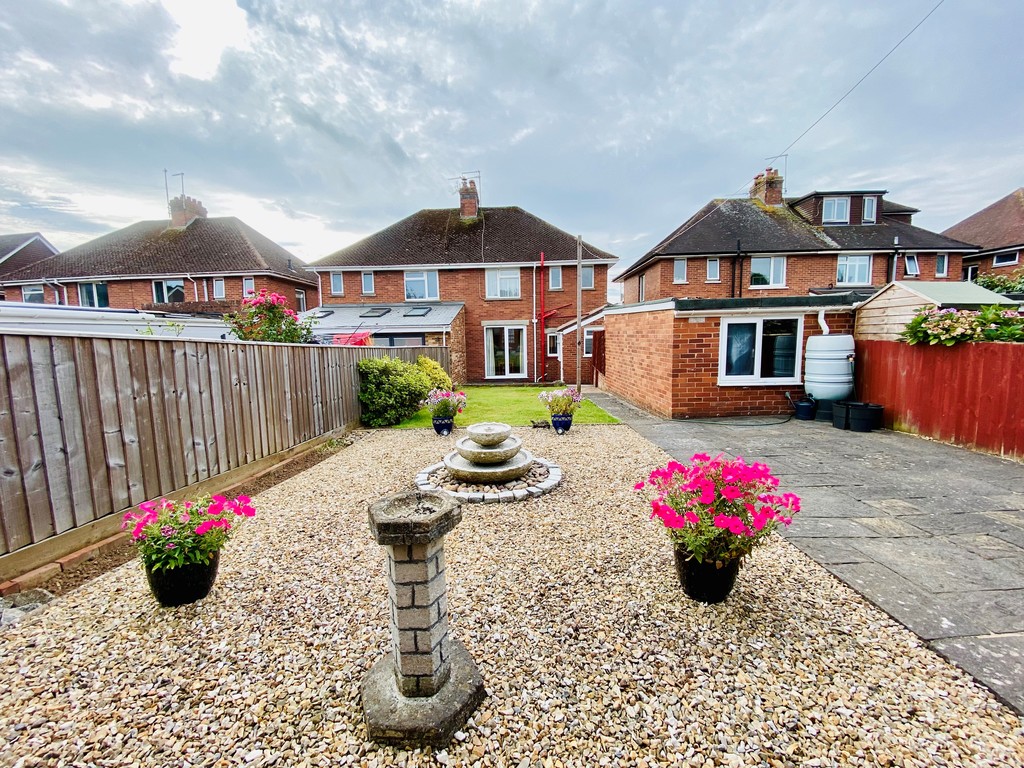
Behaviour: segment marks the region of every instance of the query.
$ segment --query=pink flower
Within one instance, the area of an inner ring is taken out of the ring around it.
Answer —
[[[203,536],[214,526],[215,520],[211,518],[208,518],[201,523],[196,528],[194,533],[198,536]]]
[[[726,499],[731,501],[739,498],[743,496],[743,491],[735,486],[726,486],[721,489],[721,495]]]
[[[644,481],[640,481],[634,485],[634,490],[638,491],[644,488],[645,484]]]

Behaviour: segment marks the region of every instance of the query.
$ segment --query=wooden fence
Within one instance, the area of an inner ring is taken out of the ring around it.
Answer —
[[[856,343],[857,399],[883,404],[886,426],[1017,459],[1024,457],[1024,343],[968,343],[947,347],[940,345],[908,345],[902,342],[857,339]]]
[[[357,361],[366,357],[399,357],[412,363],[422,353],[449,367],[447,347],[376,348],[22,334],[0,333],[0,556],[17,550],[262,459],[359,422]]]

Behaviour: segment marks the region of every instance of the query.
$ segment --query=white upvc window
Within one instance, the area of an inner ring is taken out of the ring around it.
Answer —
[[[948,254],[944,253],[938,253],[936,256],[936,262],[935,277],[948,277],[948,271],[949,263]]]
[[[106,282],[88,283],[80,283],[78,286],[80,306],[96,307],[99,308],[109,307],[108,288]]]
[[[159,280],[152,283],[153,289],[154,303],[160,304],[165,303],[185,302],[184,280]]]
[[[992,263],[993,267],[1007,266],[1017,264],[1019,259],[1019,252],[1013,251],[1015,252],[1002,253],[993,255]]]
[[[361,275],[361,279],[362,295],[372,295],[375,293],[374,274],[372,271],[364,271]]]
[[[549,270],[549,290],[562,290],[562,266],[553,266],[548,268]]]
[[[845,224],[849,223],[849,197],[826,197],[823,199],[822,220],[822,224]]]
[[[583,357],[592,357],[593,353],[593,336],[596,330],[600,330],[593,328],[584,328],[583,345]]]
[[[547,357],[556,358],[560,356],[561,348],[561,334],[557,332],[546,332],[546,351]]]
[[[642,302],[645,301],[645,285],[646,281],[645,279],[646,275],[641,273],[638,277],[638,302]]]
[[[673,283],[687,283],[687,258],[677,258],[673,260]]]
[[[862,222],[864,224],[872,224],[876,223],[877,217],[877,198],[873,196],[865,196],[863,199]]]
[[[583,265],[581,273],[581,288],[584,290],[593,290],[595,286],[595,274],[593,265]]]
[[[707,273],[706,278],[706,282],[720,282],[720,260],[717,258],[708,258],[706,262],[706,267]]]
[[[306,303],[306,294],[304,290],[296,289],[295,293],[296,301],[296,312],[305,312],[307,308]]]
[[[343,274],[340,272],[330,272],[330,291],[331,295],[340,296],[344,295],[344,291]]]
[[[798,384],[801,362],[802,316],[792,317],[727,317],[722,319],[719,352],[718,384],[724,386]]]
[[[486,270],[486,299],[520,299],[520,268],[492,268]]]
[[[751,268],[750,287],[774,288],[784,287],[786,280],[786,258],[782,256],[774,256],[770,257],[751,257]]]
[[[871,255],[839,255],[836,279],[836,286],[857,285],[871,285]]]
[[[226,298],[225,282],[225,278],[213,278],[213,300],[222,300]]]
[[[404,273],[405,289],[405,300],[439,300],[438,275],[437,271],[409,271]]]
[[[979,265],[975,264],[964,266],[964,280],[968,282],[973,282],[978,277],[979,271]]]
[[[255,285],[255,277],[243,277],[243,298],[256,294]]]
[[[40,284],[35,284],[31,285],[22,285],[22,301],[29,303],[45,303],[44,285]]]
[[[905,254],[905,272],[906,276],[920,276],[920,269],[917,254]]]

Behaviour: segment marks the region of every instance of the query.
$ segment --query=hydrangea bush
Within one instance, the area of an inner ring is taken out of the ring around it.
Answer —
[[[279,294],[261,289],[258,294],[243,299],[241,311],[226,315],[224,319],[239,340],[290,343],[313,343],[313,318],[301,322],[297,313],[287,306],[287,299]]]
[[[539,393],[538,397],[545,405],[549,413],[553,415],[572,415],[580,406],[584,399],[580,391],[572,387],[567,387],[560,390],[547,391]]]
[[[940,344],[947,346],[970,341],[995,341],[1024,342],[1024,314],[994,304],[979,311],[929,308],[919,310],[900,335],[908,344],[927,343],[931,345]]]
[[[747,464],[742,458],[726,459],[721,454],[714,458],[700,453],[692,455],[689,466],[673,461],[651,472],[647,480],[636,483],[635,490],[648,493],[652,510],[651,517],[662,523],[676,548],[684,550],[700,563],[713,562],[719,567],[745,556],[756,546],[764,542],[779,523],[787,527],[800,509],[800,498],[793,493],[777,494],[779,482],[772,474],[769,467],[761,463]]]
[[[421,404],[429,409],[432,418],[443,419],[453,418],[464,410],[468,401],[464,392],[460,391],[456,392],[448,389],[434,389],[429,392],[427,397]]]

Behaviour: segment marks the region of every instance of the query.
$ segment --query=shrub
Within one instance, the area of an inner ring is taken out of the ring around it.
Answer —
[[[417,361],[417,365],[427,376],[430,381],[432,389],[445,390],[451,390],[453,387],[453,382],[451,378],[440,364],[436,361],[424,355],[420,355]]]
[[[1019,268],[1009,275],[990,273],[976,275],[974,282],[980,286],[999,293],[1019,293],[1024,292],[1024,268]]]
[[[940,344],[948,346],[967,341],[995,341],[1024,342],[1024,315],[1017,311],[994,305],[977,311],[952,309],[920,309],[901,333],[901,338],[909,344],[926,343],[931,345]]]
[[[399,359],[381,358],[366,358],[357,363],[361,381],[359,395],[362,406],[362,422],[369,427],[392,426],[411,416],[419,410],[421,401],[425,399],[431,388],[430,381],[426,375],[418,366],[406,363]]]
[[[310,319],[300,321],[296,312],[286,306],[287,302],[284,296],[262,289],[257,295],[244,298],[239,312],[226,315],[223,319],[231,328],[236,337],[241,340],[288,343],[312,343],[313,339],[312,327],[314,320]]]

